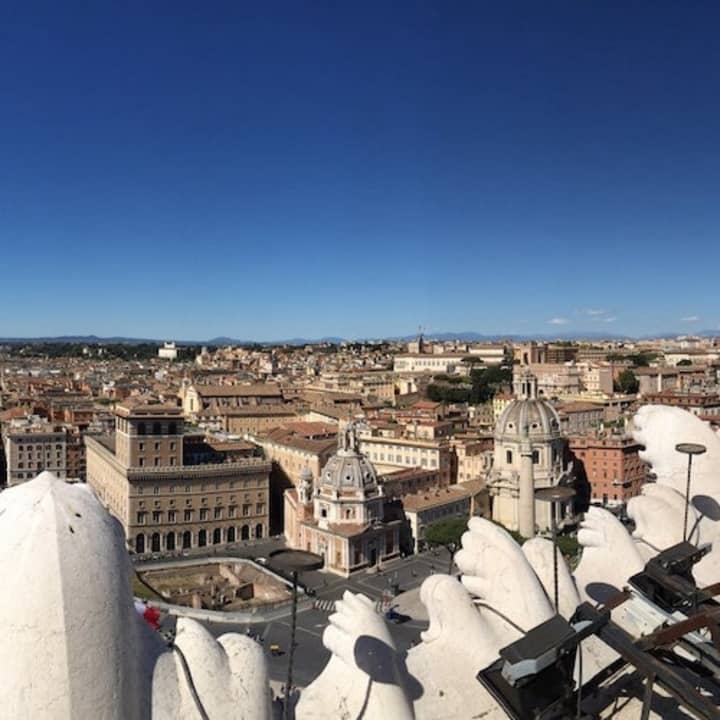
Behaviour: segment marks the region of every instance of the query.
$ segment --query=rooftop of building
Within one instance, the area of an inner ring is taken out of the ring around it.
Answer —
[[[483,479],[473,479],[460,482],[457,485],[458,488],[467,492],[474,495],[487,489],[487,482]]]
[[[437,469],[427,469],[417,466],[419,467],[403,468],[391,468],[388,472],[382,473],[382,480],[387,481],[395,481],[414,478],[432,476],[437,474]]]
[[[296,421],[284,422],[282,426],[285,429],[308,439],[320,439],[335,438],[338,432],[338,424],[315,421],[304,421],[298,420]]]
[[[567,414],[592,411],[598,411],[603,412],[603,405],[597,403],[580,401],[569,401],[571,402],[566,402],[556,405],[556,409],[561,413]]]
[[[114,411],[116,415],[127,418],[177,417],[181,417],[183,413],[181,407],[167,403],[154,402],[150,401],[146,398],[126,398],[115,406]]]
[[[405,495],[402,501],[405,512],[417,512],[452,503],[469,498],[471,494],[469,490],[457,487],[456,485],[434,490],[436,491]]]
[[[336,447],[336,438],[320,439],[310,439],[305,437],[285,428],[281,427],[271,430],[257,437],[257,441],[261,444],[265,442],[317,454],[328,452]]]
[[[291,417],[296,415],[296,409],[288,405],[268,404],[234,407],[221,407],[213,408],[201,411],[198,416],[213,417],[219,416],[224,417]]]
[[[195,384],[192,386],[199,395],[207,397],[282,397],[282,391],[279,385],[267,383],[222,385],[214,384]]]

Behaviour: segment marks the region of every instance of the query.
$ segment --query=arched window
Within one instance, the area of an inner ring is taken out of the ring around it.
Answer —
[[[213,544],[217,545],[222,543],[222,529],[220,528],[216,528],[213,533]]]
[[[227,531],[227,542],[230,543],[235,542],[236,536],[236,531],[235,527],[230,527]]]
[[[241,540],[245,540],[249,539],[250,531],[250,529],[248,525],[243,525],[241,528]]]
[[[145,435],[146,433],[146,426],[144,422],[140,422],[137,426],[137,431],[138,435]]]
[[[183,532],[182,539],[182,545],[183,549],[187,549],[191,548],[192,542],[192,534],[190,530]]]
[[[154,423],[153,424],[153,433],[154,435],[158,435],[162,434],[162,430],[161,423],[157,422],[156,422]]]
[[[169,532],[166,536],[166,542],[165,544],[168,551],[175,551],[175,532]]]
[[[152,552],[160,552],[161,548],[161,539],[159,533],[153,533],[151,537],[151,548]]]
[[[263,537],[263,525],[261,524],[257,524],[255,530],[255,536],[258,540],[259,539]]]
[[[198,547],[202,547],[206,546],[207,542],[207,534],[205,529],[201,529],[198,534]]]
[[[141,554],[145,553],[145,534],[138,534],[136,538],[135,545],[135,549],[136,553]]]

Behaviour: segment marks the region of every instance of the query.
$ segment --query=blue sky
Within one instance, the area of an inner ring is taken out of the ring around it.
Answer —
[[[332,335],[360,337],[411,333],[420,323],[430,331],[545,333],[585,330],[640,334],[720,327],[717,281],[720,256],[720,47],[717,36],[720,8],[716,3],[456,2],[444,3],[176,2],[5,3],[0,29],[0,336],[92,333],[203,339],[219,335],[256,339]]]

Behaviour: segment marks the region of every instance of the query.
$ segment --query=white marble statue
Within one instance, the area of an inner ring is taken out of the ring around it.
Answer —
[[[429,628],[421,636],[422,642],[408,652],[407,667],[410,679],[408,687],[421,687],[421,692],[412,693],[416,718],[499,718],[505,715],[477,679],[477,673],[497,659],[499,650],[520,637],[522,633],[552,616],[552,610],[541,584],[518,545],[504,529],[486,519],[472,518],[462,540],[462,548],[456,556],[456,563],[463,573],[461,585],[455,577],[447,575],[434,575],[425,580],[421,588],[420,598],[427,609],[430,622]]]
[[[682,540],[688,457],[674,449],[677,444],[683,442],[701,443],[707,451],[693,459],[690,495],[692,504],[689,509],[688,537],[694,543],[711,545],[712,551],[693,568],[693,576],[700,587],[720,582],[720,436],[705,422],[688,412],[678,408],[648,405],[641,408],[632,420],[632,436],[645,447],[640,456],[649,463],[656,478],[656,484],[644,486],[642,494],[628,502],[628,513],[637,525],[635,533],[640,551],[645,559]]]
[[[130,565],[119,523],[103,509],[87,486],[66,484],[45,471],[35,479],[0,493],[0,550],[3,584],[0,605],[3,627],[0,636],[0,659],[3,669],[3,681],[0,685],[0,707],[5,717],[42,719],[99,718],[133,719],[150,717],[152,665],[163,650],[162,643],[135,611],[130,584]]]
[[[84,717],[117,720],[270,719],[272,708],[266,661],[261,647],[245,636],[225,635],[216,640],[197,621],[179,619],[174,649],[169,649],[135,612],[130,581],[131,569],[121,529],[85,485],[69,485],[44,472],[37,479],[0,493],[0,554],[4,586],[0,606],[5,625],[0,640],[3,681],[0,685],[0,714],[4,717],[61,720]],[[398,653],[382,615],[368,597],[345,593],[322,636],[331,657],[321,674],[302,691],[295,709],[298,720],[484,718],[495,720],[505,716],[476,678],[478,671],[496,660],[499,650],[554,615],[553,544],[539,537],[519,546],[505,530],[485,519],[471,518],[455,561],[463,576],[434,575],[424,581],[419,594],[431,621],[419,644],[404,655]],[[699,585],[720,581],[720,438],[702,421],[679,409],[651,406],[640,409],[631,429],[658,479],[629,503],[628,510],[636,525],[633,537],[609,511],[591,507],[577,533],[583,555],[572,576],[562,558],[558,568],[558,612],[568,619],[580,601],[603,602],[623,588],[631,576],[641,571],[650,556],[682,540],[687,458],[674,450],[678,442],[701,442],[709,451],[694,461],[688,528],[692,542],[712,543],[712,551],[694,570]],[[607,664],[614,655],[598,641],[586,641],[588,675]]]
[[[183,666],[176,651],[172,651],[136,612],[130,582],[131,568],[120,524],[103,508],[87,485],[65,483],[46,471],[33,480],[0,493],[0,556],[3,591],[0,595],[0,616],[3,622],[0,644],[3,680],[0,684],[0,716],[41,720],[73,720],[81,717],[102,720],[193,719],[202,717],[190,689],[191,683],[211,718],[240,717],[250,720],[268,720],[270,713],[269,683],[262,649],[246,637],[225,635],[217,641],[195,621],[179,620],[177,643],[187,662]]]
[[[601,508],[590,507],[581,524],[578,534],[578,541],[583,547],[581,559],[573,574],[581,600],[596,603],[605,601],[622,590],[629,577],[641,571],[644,567],[645,563],[636,545],[627,530],[613,514]]]
[[[398,653],[383,617],[376,612],[375,603],[364,596],[346,591],[342,600],[336,603],[336,612],[329,617],[330,622],[323,635],[323,642],[332,655],[323,671],[302,693],[295,712],[298,720],[320,720],[324,718],[379,720],[386,718],[409,720],[413,715],[411,703],[405,691]]]
[[[153,681],[152,720],[172,720],[201,717],[198,705],[202,707],[209,718],[240,718],[248,720],[269,720],[271,713],[271,699],[266,658],[262,647],[249,637],[234,633],[223,635],[216,640],[195,620],[179,617],[176,628],[175,650],[162,654],[155,667]]]
[[[554,547],[552,541],[546,538],[536,537],[526,541],[522,546],[523,553],[540,581],[551,604],[554,608]],[[566,619],[570,619],[580,602],[580,598],[573,578],[563,555],[558,550],[558,605],[557,612]]]

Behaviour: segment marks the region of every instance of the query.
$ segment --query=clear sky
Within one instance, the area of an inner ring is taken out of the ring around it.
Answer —
[[[640,334],[720,327],[718,272],[720,257],[720,5],[714,2],[326,2],[9,2],[0,11],[0,336],[87,334],[193,339],[222,335],[254,339],[338,335],[351,338],[412,333],[420,323],[429,331],[544,333],[585,330]]]

